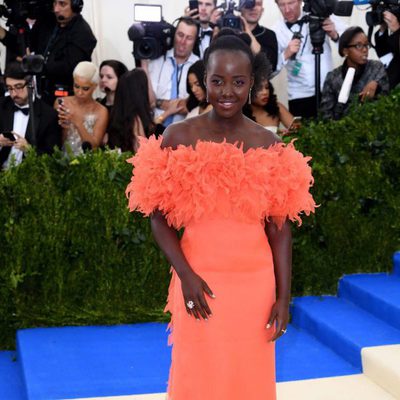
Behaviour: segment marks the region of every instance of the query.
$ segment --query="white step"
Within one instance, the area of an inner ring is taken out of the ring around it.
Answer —
[[[367,400],[396,400],[400,397],[394,397],[370,380],[363,374],[357,374],[338,377],[294,381],[277,383],[277,399],[280,400]],[[84,400],[166,400],[166,393],[160,393],[158,394],[140,395],[96,398],[86,399]]]
[[[400,399],[400,344],[398,345],[392,345],[363,348],[361,353],[362,355],[362,362],[364,374],[388,392],[392,394],[396,399]]]

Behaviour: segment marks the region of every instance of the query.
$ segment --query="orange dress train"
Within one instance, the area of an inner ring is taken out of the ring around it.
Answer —
[[[168,400],[275,400],[275,361],[274,344],[269,341],[275,328],[265,329],[275,297],[275,282],[272,253],[264,230],[264,220],[271,218],[280,226],[287,218],[301,222],[299,215],[302,211],[308,214],[314,210],[315,204],[309,191],[313,181],[307,157],[295,150],[293,145],[276,144],[267,149],[251,149],[245,152],[235,144],[198,141],[195,147],[160,148],[161,139],[142,139],[138,153],[128,161],[134,166],[132,179],[126,190],[131,211],[138,210],[147,215],[158,209],[164,214],[169,224],[177,229],[185,228],[181,243],[182,250],[193,270],[203,278],[217,297],[207,300],[213,314],[208,321],[198,321],[187,315],[178,275],[173,270],[166,310],[171,312],[172,361],[168,389]]]

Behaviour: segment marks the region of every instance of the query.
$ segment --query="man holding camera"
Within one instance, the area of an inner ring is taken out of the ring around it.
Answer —
[[[264,11],[263,4],[263,0],[254,0],[254,7],[250,8],[243,7],[240,9],[244,31],[251,37],[251,49],[255,55],[261,51],[265,52],[267,57],[269,60],[274,72],[277,68],[278,50],[278,45],[275,32],[258,24]]]
[[[389,80],[389,85],[391,89],[397,86],[400,82],[400,22],[399,20],[400,16],[387,10],[383,12],[383,23],[380,25],[380,29],[375,33],[375,41],[376,45],[375,49],[383,64],[385,65]]]
[[[317,116],[318,108],[316,103],[315,60],[315,56],[313,53],[313,45],[311,40],[309,23],[303,20],[302,4],[302,0],[275,0],[284,19],[273,26],[278,40],[279,52],[279,61],[278,70],[285,66],[287,73],[289,110],[293,115],[305,118],[313,118]],[[321,22],[321,28],[325,34],[321,44],[323,52],[320,57],[320,87],[322,87],[327,73],[333,69],[332,52],[329,39],[336,43],[339,39],[339,35],[345,30],[345,26],[339,19],[332,15]]]
[[[189,1],[189,6],[185,10],[184,16],[190,17],[199,21],[200,24],[199,35],[192,52],[201,58],[203,58],[205,50],[208,48],[212,38],[213,28],[223,12],[220,9],[216,8],[217,4],[217,0],[200,0],[196,1]]]
[[[154,60],[141,60],[141,65],[148,75],[149,81],[149,97],[151,105],[155,106],[155,112],[156,122],[166,127],[171,123],[179,121],[183,119],[187,112],[186,105],[186,99],[188,95],[186,88],[187,75],[189,67],[200,58],[193,54],[193,49],[198,33],[198,25],[196,21],[191,18],[185,17],[180,18],[175,31],[173,48],[168,50],[166,54]],[[174,110],[173,115],[164,120],[162,114],[167,110]]]
[[[0,99],[0,168],[6,168],[14,161],[17,165],[22,161],[24,153],[30,146],[34,146],[39,154],[52,152],[55,145],[61,148],[61,132],[58,123],[58,117],[56,111],[51,107],[39,99],[35,99],[33,103],[33,110],[30,110],[28,100],[28,78],[22,70],[20,63],[16,62],[10,62],[7,67],[4,76],[6,88],[10,95]],[[31,127],[28,120],[32,117],[32,112],[35,119],[35,132],[31,132]]]
[[[83,0],[53,0],[53,15],[43,15],[38,18],[29,33],[29,37],[26,43],[31,53],[39,54],[43,55],[45,59],[43,71],[43,77],[39,83],[39,91],[43,98],[48,104],[52,105],[55,97],[55,93],[58,89],[66,94],[72,93],[72,74],[73,70],[78,63],[82,61],[90,61],[92,53],[96,45],[96,40],[88,24],[81,15],[83,4]],[[3,37],[4,42],[15,47],[16,38],[10,33],[0,27],[0,41]]]

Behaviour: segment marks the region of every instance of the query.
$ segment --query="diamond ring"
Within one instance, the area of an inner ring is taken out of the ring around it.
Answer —
[[[195,307],[195,303],[191,300],[186,303],[187,306],[190,310],[194,308]]]

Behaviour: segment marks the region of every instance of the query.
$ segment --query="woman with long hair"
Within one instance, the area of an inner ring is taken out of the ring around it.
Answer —
[[[265,54],[261,52],[256,55],[254,67],[254,85],[251,92],[250,100],[244,107],[243,112],[245,115],[272,132],[277,133],[281,124],[288,129],[292,123],[294,118],[293,116],[284,105],[279,102],[275,93],[274,88],[269,79],[272,71],[271,66]]]
[[[107,130],[108,136],[108,145],[113,148],[117,147],[124,151],[131,151],[136,152],[139,144],[138,137],[148,137],[152,133],[154,128],[153,117],[149,102],[147,74],[140,68],[136,68],[124,74],[119,80],[118,85],[116,90],[114,106],[111,113],[109,126]]]
[[[190,118],[194,116],[199,115],[210,110],[212,107],[207,100],[206,89],[204,81],[205,73],[205,69],[203,60],[199,60],[191,65],[188,71],[187,78],[187,91],[189,95],[187,102],[188,113],[185,118]]]
[[[118,82],[122,75],[128,71],[127,67],[121,62],[117,60],[109,59],[111,60],[104,60],[100,65],[99,72],[100,76],[100,80],[99,87],[102,92],[105,93],[105,97],[97,100],[107,108],[110,112],[114,104],[115,94]]]

